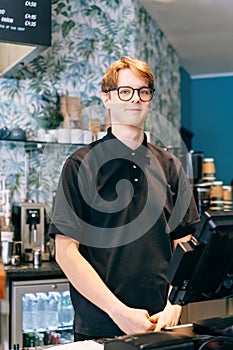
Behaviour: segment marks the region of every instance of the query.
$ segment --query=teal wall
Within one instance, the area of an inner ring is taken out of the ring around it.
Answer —
[[[180,69],[181,82],[180,83],[181,103],[181,126],[189,130],[191,130],[191,80],[190,76],[186,70],[182,67]]]
[[[232,75],[227,77],[222,77],[195,79],[191,79],[191,129],[194,133],[193,142],[193,148],[196,150],[202,150],[205,157],[212,157],[215,159],[216,171],[216,178],[223,181],[226,185],[230,184],[233,177],[233,97],[233,79]]]

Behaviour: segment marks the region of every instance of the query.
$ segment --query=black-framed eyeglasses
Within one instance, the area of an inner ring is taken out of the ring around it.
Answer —
[[[140,100],[143,102],[147,102],[151,101],[154,95],[155,89],[149,87],[133,88],[129,86],[122,86],[107,90],[104,92],[108,92],[116,90],[118,92],[118,96],[121,101],[128,101],[132,99],[135,91],[138,91],[138,95]]]

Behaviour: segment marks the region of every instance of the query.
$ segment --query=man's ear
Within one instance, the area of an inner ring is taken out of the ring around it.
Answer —
[[[102,92],[102,100],[105,106],[109,101],[110,99],[109,95],[109,92]]]

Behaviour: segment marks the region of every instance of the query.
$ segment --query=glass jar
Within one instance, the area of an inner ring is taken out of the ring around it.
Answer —
[[[223,201],[224,211],[231,211],[232,209],[232,190],[231,186],[223,186]]]
[[[203,161],[203,182],[211,182],[215,181],[215,167],[214,158],[204,158]]]
[[[221,181],[214,181],[212,184],[211,188],[210,201],[210,207],[209,209],[213,211],[222,211],[223,209],[223,182]]]
[[[194,185],[193,191],[194,189],[194,196],[199,214],[201,216],[203,215],[206,210],[207,212],[210,206],[210,196],[211,186],[212,185],[203,183],[204,184],[200,184]]]

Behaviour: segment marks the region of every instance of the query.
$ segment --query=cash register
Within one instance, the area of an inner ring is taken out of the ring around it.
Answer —
[[[180,243],[175,250],[167,271],[167,278],[172,287],[169,299],[172,304],[178,304],[182,306],[195,302],[229,298],[233,296],[233,212],[205,212],[192,238],[189,242]],[[104,345],[104,350],[150,350],[154,349],[181,350],[218,349],[233,350],[233,315],[222,317],[217,317],[209,319],[197,321],[191,325],[172,327],[165,329],[160,332],[152,332],[140,334],[127,335],[119,337],[106,341]]]

